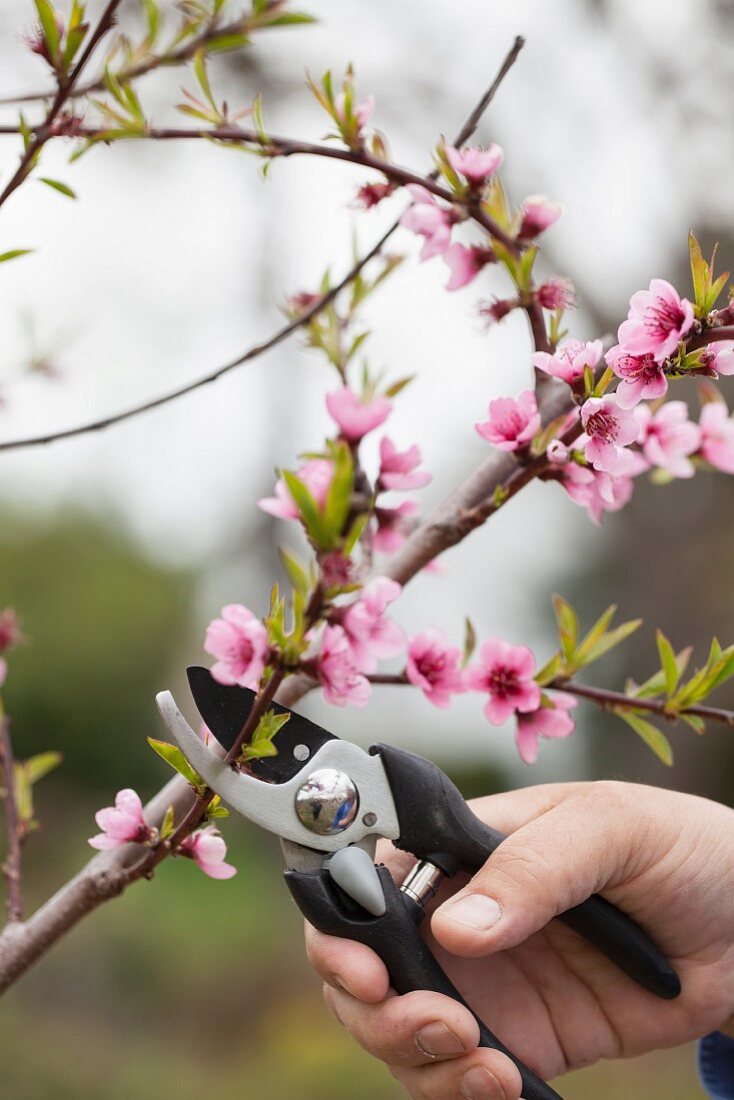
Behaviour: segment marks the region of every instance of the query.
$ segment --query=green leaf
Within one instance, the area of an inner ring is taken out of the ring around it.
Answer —
[[[334,473],[326,497],[324,508],[324,517],[330,534],[335,538],[341,535],[350,511],[351,506],[354,472],[353,458],[350,449],[344,442],[334,447],[333,458]]]
[[[45,177],[39,177],[40,182],[44,183],[49,187],[72,199],[76,199],[77,197],[76,193],[72,190],[72,188],[60,181]]]
[[[348,555],[350,555],[359,541],[368,525],[370,517],[369,512],[362,512],[356,517],[349,530],[344,542],[344,552]]]
[[[280,15],[268,22],[268,26],[272,27],[276,26],[302,24],[310,24],[318,22],[316,18],[305,13],[297,13],[293,12]]]
[[[160,839],[165,840],[173,834],[174,830],[174,810],[171,804],[167,809],[159,830]]]
[[[653,697],[661,694],[666,690],[664,670],[660,670],[641,685],[632,684],[626,693],[637,697]],[[676,655],[676,665],[679,678],[683,675],[688,665],[692,651],[692,647],[687,647]]]
[[[294,472],[287,470],[283,470],[282,475],[289,492],[298,508],[301,519],[311,539],[319,549],[331,549],[331,541],[329,529],[315,499],[301,479]]]
[[[385,396],[392,398],[396,396],[414,380],[415,375],[409,375],[399,379],[388,387],[385,392]]]
[[[467,616],[465,619],[465,633],[463,651],[462,667],[466,667],[472,656],[476,647],[477,638],[475,629],[470,618]]]
[[[214,99],[206,69],[206,53],[204,49],[200,49],[196,51],[194,58],[194,71],[199,85],[205,97],[214,110],[218,111],[216,103]]]
[[[205,782],[199,774],[194,770],[178,747],[164,741],[148,737],[148,742],[152,749],[167,763],[180,774],[195,788],[202,788],[206,786]]]
[[[700,716],[689,714],[682,712],[679,717],[684,721],[699,735],[703,735],[706,730],[705,721]]]
[[[243,747],[241,759],[245,760],[276,756],[278,751],[273,740],[281,728],[289,721],[291,716],[290,712],[280,713],[269,709],[260,719],[250,742]]]
[[[0,254],[0,263],[2,263],[30,253],[36,250],[33,249],[13,249]]]
[[[285,571],[295,589],[304,593],[309,591],[311,586],[310,579],[306,571],[295,556],[281,547],[279,547],[278,552]]]
[[[665,684],[666,691],[669,697],[673,696],[676,690],[680,677],[675,653],[670,643],[659,628],[656,632],[656,640],[661,663],[661,667],[664,674]]]
[[[622,624],[614,630],[608,633],[589,649],[585,656],[584,664],[588,665],[598,660],[608,652],[625,640],[641,626],[643,620],[639,619]]]
[[[570,661],[574,655],[578,638],[578,619],[575,611],[571,605],[559,595],[553,595],[553,603],[562,650],[566,659]]]
[[[576,655],[578,661],[583,663],[588,653],[599,640],[603,637],[611,623],[617,610],[617,605],[613,604],[606,609],[586,634],[577,648]]]
[[[564,663],[562,654],[558,650],[549,660],[535,675],[536,682],[542,687],[547,685],[557,678],[564,668]]]
[[[223,34],[215,38],[209,43],[207,48],[209,53],[216,52],[223,52],[235,50],[243,48],[249,45],[251,41],[250,37],[244,33],[232,33],[228,34]]]
[[[653,724],[638,714],[619,709],[615,712],[628,724],[663,763],[669,766],[673,765],[673,754],[671,745],[666,736]]]
[[[59,27],[56,20],[56,14],[51,4],[46,0],[35,0],[35,5],[38,15],[44,39],[50,54],[54,61],[58,60],[59,54],[60,38]]]
[[[57,751],[48,751],[36,755],[22,762],[22,766],[28,778],[29,784],[34,784],[60,766],[63,761],[63,755]]]

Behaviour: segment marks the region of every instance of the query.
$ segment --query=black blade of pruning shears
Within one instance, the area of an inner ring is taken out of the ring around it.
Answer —
[[[257,694],[253,691],[237,686],[228,686],[217,683],[207,668],[192,666],[187,669],[188,682],[194,701],[203,720],[221,746],[229,752],[250,713]],[[270,708],[278,714],[290,714],[290,719],[278,732],[275,742],[278,755],[251,761],[248,767],[252,775],[266,782],[279,783],[286,782],[301,771],[307,759],[326,743],[338,738],[317,724],[277,703],[271,703]]]

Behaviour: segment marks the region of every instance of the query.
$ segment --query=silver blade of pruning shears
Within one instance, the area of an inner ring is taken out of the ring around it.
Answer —
[[[325,743],[288,782],[277,784],[265,783],[238,770],[208,749],[183,717],[170,692],[162,692],[156,698],[158,709],[169,732],[190,764],[213,791],[245,818],[286,840],[325,853],[334,852],[372,836],[396,839],[399,835],[397,812],[380,757],[370,755],[352,743],[338,739]]]

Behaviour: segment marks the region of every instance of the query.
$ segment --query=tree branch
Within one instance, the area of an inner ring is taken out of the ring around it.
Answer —
[[[109,0],[77,63],[68,79],[59,82],[56,93],[42,125],[36,129],[34,136],[23,153],[16,171],[0,194],[0,207],[7,199],[22,183],[32,169],[38,155],[47,141],[54,137],[54,124],[64,106],[71,96],[76,83],[100,40],[114,24],[121,0]]]
[[[0,993],[5,990],[82,918],[107,900],[118,895],[132,882],[140,877],[140,845],[128,844],[119,849],[99,853],[72,879],[64,885],[25,922],[8,925],[0,935]],[[452,495],[456,508],[476,504],[513,470],[507,455],[497,452]],[[145,809],[146,820],[150,823],[161,823],[169,807],[173,807],[175,815],[189,813],[194,798],[190,785],[177,775],[149,801]],[[473,133],[480,119],[520,51],[524,42],[517,38],[493,83],[460,132],[465,142]],[[286,705],[293,705],[315,685],[306,676],[294,675],[286,680],[277,697]],[[355,276],[368,260],[377,255],[399,223],[395,222],[332,293],[332,297]],[[412,576],[421,568],[419,552],[413,551],[414,566],[402,564],[403,575],[412,568]],[[408,539],[408,544],[421,548],[422,541],[419,528]],[[448,522],[452,497],[442,506],[444,519],[438,523]],[[306,322],[299,317],[276,342]],[[321,301],[314,309],[313,316],[327,303]],[[556,403],[559,399],[559,391],[554,389],[552,396]],[[549,410],[549,418],[557,414]]]
[[[203,376],[168,393],[111,415],[67,429],[0,442],[0,452],[45,445],[58,441],[96,432],[151,411],[215,381],[232,370],[253,360],[278,345],[305,325],[330,304],[349,285],[355,280],[366,265],[379,255],[400,224],[399,217],[333,288],[316,300],[307,310],[264,341],[253,346],[235,359]],[[511,69],[524,45],[524,39],[518,35],[502,63],[497,75],[461,129],[455,141],[457,147],[465,143],[475,132],[483,115],[491,104],[504,79]],[[16,128],[0,128],[0,133],[17,132]],[[434,170],[431,179],[438,174]],[[545,350],[538,347],[536,340],[536,350]]]
[[[717,722],[734,729],[734,712],[719,708],[702,705],[685,707],[680,711],[671,710],[667,700],[633,697],[623,693],[584,685],[559,678],[548,686],[558,689],[591,701],[603,709],[612,710],[620,709],[643,710],[656,714],[674,724],[682,715],[690,715]]]
[[[21,922],[23,913],[21,873],[22,863],[22,829],[16,800],[15,785],[15,771],[9,720],[5,716],[0,721],[0,757],[2,762],[7,843],[6,858],[2,868],[7,882],[7,897],[6,906],[7,920],[9,924]]]

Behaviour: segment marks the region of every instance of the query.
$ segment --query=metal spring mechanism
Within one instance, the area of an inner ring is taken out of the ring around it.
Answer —
[[[425,860],[419,862],[411,869],[399,889],[415,902],[422,908],[437,894],[440,884],[444,877],[444,872],[430,861]]]

